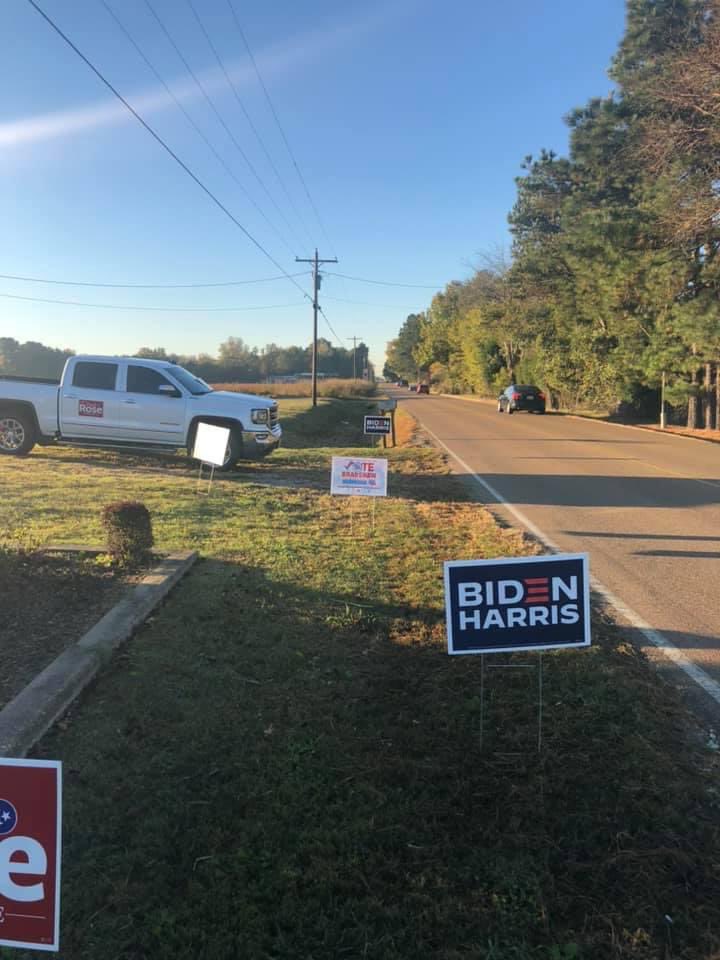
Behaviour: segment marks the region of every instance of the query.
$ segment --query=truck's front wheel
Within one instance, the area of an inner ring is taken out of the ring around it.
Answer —
[[[30,452],[36,441],[36,431],[31,416],[23,412],[13,412],[11,413],[0,413],[0,454],[22,456]]]
[[[226,450],[224,463],[218,469],[222,471],[228,471],[234,468],[238,460],[242,458],[243,452],[243,443],[241,431],[237,428],[231,429]]]

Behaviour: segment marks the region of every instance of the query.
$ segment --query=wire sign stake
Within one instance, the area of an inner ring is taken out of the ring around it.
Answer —
[[[590,646],[589,575],[587,554],[559,554],[549,556],[467,561],[446,561],[444,565],[445,594],[448,653],[452,655],[480,654],[480,750],[483,744],[485,713],[485,655],[497,653],[538,652],[537,671],[537,750],[541,753],[543,745],[543,650]],[[501,663],[489,665],[496,669],[533,669],[533,663]]]

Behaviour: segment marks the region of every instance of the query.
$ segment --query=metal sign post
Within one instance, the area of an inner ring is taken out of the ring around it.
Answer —
[[[543,737],[542,733],[543,715],[543,666],[542,651],[539,651],[537,666],[531,663],[511,664],[489,664],[486,669],[506,670],[529,669],[537,669],[538,675],[537,744],[538,753],[542,752]],[[479,748],[481,753],[483,749],[485,714],[485,654],[481,654],[480,705],[480,725]]]
[[[538,753],[541,753],[543,739],[542,735],[543,711],[543,653],[541,649],[538,655]]]
[[[203,480],[203,471],[205,466],[210,466],[210,471],[207,488],[205,492],[209,497],[211,486],[214,478],[215,464],[206,464],[203,460],[200,463],[196,487],[196,493],[199,491],[200,485]]]
[[[396,438],[395,413],[397,406],[397,400],[394,398],[387,398],[378,402],[378,409],[380,414],[384,416],[390,415],[390,429],[388,432],[391,437],[393,449],[397,445]],[[383,444],[386,445],[385,438]]]

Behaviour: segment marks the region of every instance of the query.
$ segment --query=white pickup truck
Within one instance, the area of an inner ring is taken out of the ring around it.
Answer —
[[[175,450],[185,447],[191,456],[197,424],[201,422],[229,427],[230,435],[223,469],[230,469],[239,459],[263,456],[277,447],[282,436],[276,401],[266,397],[215,390],[180,366],[171,362],[119,357],[75,356],[67,359],[60,382],[54,381],[0,376],[0,454],[21,456],[27,454],[35,444],[65,443],[70,445]]]

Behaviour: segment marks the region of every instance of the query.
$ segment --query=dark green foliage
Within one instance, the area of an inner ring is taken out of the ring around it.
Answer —
[[[311,347],[291,346],[283,348],[272,342],[261,349],[249,347],[240,337],[230,337],[219,346],[217,358],[206,354],[185,356],[167,351],[163,348],[142,348],[134,355],[148,359],[167,360],[179,363],[209,382],[262,382],[269,378],[309,372],[311,368]],[[65,363],[72,351],[51,348],[37,342],[29,341],[23,344],[12,338],[0,336],[0,374],[44,378],[60,378]],[[363,341],[357,343],[353,358],[353,349],[334,346],[328,339],[320,337],[318,341],[318,372],[328,377],[351,378],[354,370],[361,376],[364,368],[369,367],[369,349]]]
[[[232,382],[262,382],[271,377],[289,376],[310,371],[312,352],[311,345],[282,347],[274,343],[267,344],[264,348],[251,347],[239,337],[231,336],[219,346],[217,358],[208,355],[186,356],[166,353],[164,349],[143,347],[136,355],[147,358],[171,360],[180,363],[196,375],[211,383]],[[363,369],[368,366],[369,349],[364,342],[358,341],[354,357],[352,347],[347,349],[341,346],[336,346],[322,336],[318,340],[318,372],[328,377],[351,378],[354,370],[361,376]]]
[[[60,377],[67,358],[72,355],[71,351],[52,348],[46,346],[38,342],[29,341],[22,344],[13,338],[9,337],[0,337],[0,375],[34,377],[51,379]]]
[[[627,29],[611,69],[616,88],[607,98],[595,98],[567,113],[571,147],[566,158],[545,150],[524,160],[509,221],[513,239],[511,264],[497,257],[465,283],[452,282],[434,298],[419,323],[419,339],[412,346],[412,359],[448,390],[491,394],[514,380],[537,382],[562,406],[626,411],[653,417],[659,416],[659,386],[664,373],[669,401],[678,409],[686,406],[689,425],[713,426],[720,416],[717,380],[720,357],[720,188],[720,117],[720,76],[714,66],[720,59],[720,0],[628,0]]]
[[[135,501],[121,501],[108,504],[102,511],[102,523],[107,535],[108,552],[119,566],[136,567],[141,565],[149,559],[150,551],[154,543],[150,513],[143,503]]]
[[[411,314],[406,319],[399,332],[398,337],[388,344],[387,355],[387,367],[399,376],[411,380],[417,379],[418,366],[414,356],[414,352],[421,339],[421,325],[424,315],[416,314]]]

